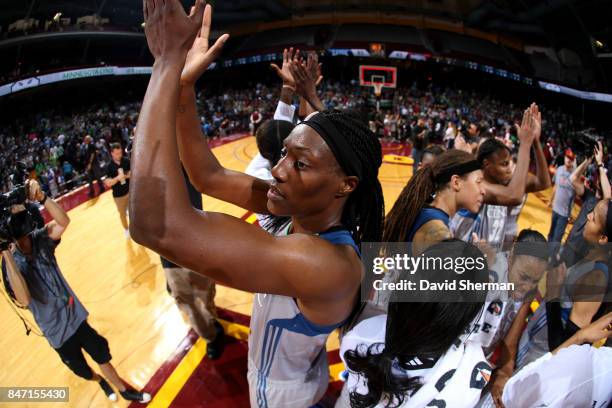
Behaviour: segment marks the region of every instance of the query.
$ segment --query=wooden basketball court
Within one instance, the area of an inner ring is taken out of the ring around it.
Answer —
[[[90,313],[89,322],[97,331],[108,339],[113,357],[113,363],[122,377],[137,388],[146,387],[155,393],[151,406],[183,406],[175,399],[200,364],[211,366],[211,362],[203,360],[205,345],[202,341],[188,341],[189,328],[166,289],[166,283],[158,255],[125,238],[110,191],[84,203],[69,211],[71,223],[57,249],[58,262],[68,282]],[[44,406],[96,407],[114,406],[123,407],[128,405],[125,401],[109,402],[97,384],[80,379],[64,366],[45,338],[32,333],[26,337],[24,327],[8,300],[0,300],[0,358],[3,368],[0,372],[0,387],[70,387],[70,402],[61,404],[44,403]],[[384,148],[387,155],[379,172],[388,211],[412,173],[411,160],[392,156],[403,152],[402,146]],[[214,152],[224,166],[242,171],[257,152],[254,137],[247,137],[215,148]],[[547,235],[550,222],[550,212],[545,203],[550,191],[540,195],[530,194],[519,221],[520,228],[533,228]],[[219,308],[242,315],[250,316],[252,295],[218,285],[216,303]],[[244,209],[204,196],[204,209],[211,211],[225,212],[237,217],[250,218]],[[244,324],[223,320],[229,336],[244,340],[247,334]],[[328,350],[338,349],[337,336],[332,336],[328,344]],[[213,369],[223,378],[225,359]],[[240,406],[238,402],[229,404],[203,404],[200,406]],[[21,314],[34,323],[30,313],[22,309]],[[10,406],[41,406],[33,403],[16,404]],[[244,345],[231,345],[244,352]],[[160,374],[164,366],[167,374]],[[331,373],[339,371],[336,366]]]

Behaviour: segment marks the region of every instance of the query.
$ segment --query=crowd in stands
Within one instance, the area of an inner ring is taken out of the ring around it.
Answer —
[[[523,114],[521,107],[505,103],[486,94],[432,86],[423,89],[416,86],[387,91],[383,95],[391,109],[376,110],[371,90],[359,87],[355,82],[349,84],[324,80],[320,88],[321,100],[327,109],[337,108],[358,110],[367,113],[371,128],[382,138],[400,142],[411,141],[416,129],[428,131],[423,144],[436,143],[449,145],[458,136],[463,136],[466,143],[477,143],[482,137],[497,136],[506,140],[510,146],[516,141],[515,125]],[[127,146],[136,124],[141,102],[127,101],[116,101],[112,103],[86,105],[77,111],[68,111],[59,107],[25,117],[16,118],[0,131],[0,159],[3,164],[0,175],[2,193],[13,188],[10,177],[17,161],[25,162],[31,174],[39,179],[45,191],[54,197],[68,191],[85,182],[83,177],[84,167],[82,150],[83,138],[89,133],[95,140],[101,166],[109,162],[109,145],[115,141]],[[209,137],[221,137],[250,130],[251,115],[255,112],[265,119],[271,118],[279,98],[279,87],[258,83],[253,87],[223,91],[205,90],[198,93],[198,109],[204,134]],[[546,155],[549,162],[563,154],[571,131],[584,128],[584,123],[558,110],[543,108],[546,112],[542,132],[547,141]]]

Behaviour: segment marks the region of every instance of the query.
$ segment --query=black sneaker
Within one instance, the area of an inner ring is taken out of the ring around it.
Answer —
[[[117,395],[113,389],[104,378],[99,381],[100,388],[101,387],[109,400],[115,402],[117,401]]]
[[[151,396],[149,393],[145,392],[139,392],[131,389],[127,389],[124,391],[120,392],[120,393],[124,399],[130,401],[134,401],[142,403],[146,403],[150,401],[151,400]]]
[[[207,357],[212,360],[216,360],[220,358],[223,352],[225,345],[225,336],[223,326],[217,321],[215,321],[216,335],[215,340],[207,343]]]

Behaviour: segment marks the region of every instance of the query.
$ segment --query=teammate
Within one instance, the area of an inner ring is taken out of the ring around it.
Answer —
[[[325,342],[330,332],[345,323],[356,308],[362,269],[357,245],[363,241],[379,241],[382,234],[384,203],[377,176],[382,160],[381,146],[367,126],[350,115],[341,113],[318,113],[296,127],[285,141],[282,158],[272,172],[275,181],[271,184],[221,167],[210,151],[201,133],[196,113],[194,83],[212,61],[228,36],[224,35],[208,50],[211,9],[199,0],[188,17],[177,0],[168,0],[164,5],[148,0],[144,2],[147,41],[156,61],[140,115],[133,159],[133,182],[130,206],[133,217],[130,227],[132,238],[177,263],[234,288],[268,294],[257,296],[254,302],[249,343],[249,378],[251,406],[307,407],[317,403],[327,388],[328,376]],[[258,228],[226,215],[195,211],[189,203],[180,171],[179,152],[191,180],[200,191],[256,212],[292,217],[283,235],[274,237]]]
[[[547,301],[541,303],[531,319],[521,339],[516,364],[519,369],[559,346],[581,328],[585,327],[609,310],[610,306],[611,285],[608,264],[610,257],[608,237],[612,235],[612,200],[601,200],[588,217],[583,236],[592,246],[585,259],[567,270],[567,277],[561,281],[561,285],[547,285]]]
[[[612,348],[608,347],[597,348],[590,345],[612,336],[612,312],[604,316],[577,332],[555,350],[544,355],[515,374],[506,384],[500,406],[508,408],[537,407],[563,408],[568,407],[609,407],[612,401]]]
[[[487,363],[480,344],[462,335],[470,323],[482,309],[485,292],[480,301],[465,296],[461,291],[451,292],[444,295],[449,301],[418,302],[403,298],[400,291],[394,291],[388,307],[388,313],[362,321],[343,337],[340,354],[350,373],[337,403],[336,408],[352,407],[356,408],[397,406],[424,407],[472,407],[478,400],[491,372],[491,367]],[[415,276],[421,275],[425,272],[430,276],[436,276],[436,281],[456,283],[459,279],[474,282],[487,282],[487,269],[485,257],[475,246],[456,240],[446,240],[429,248],[424,252],[423,257],[451,259],[483,259],[485,268],[481,269],[474,265],[459,276],[453,269],[439,267],[435,269],[417,270]]]
[[[518,218],[526,199],[525,193],[539,191],[550,187],[550,179],[543,151],[540,143],[541,127],[541,115],[537,106],[533,104],[525,111],[521,125],[517,128],[520,144],[516,167],[513,169],[510,149],[503,143],[495,139],[488,139],[479,147],[477,158],[482,167],[484,173],[483,188],[485,192],[484,204],[478,213],[471,212],[466,209],[459,211],[453,218],[450,224],[453,236],[466,241],[471,241],[475,233],[479,240],[496,246],[513,241],[518,231]],[[528,174],[530,150],[533,143],[535,150],[537,172],[536,176]]]
[[[460,208],[467,208],[474,212],[478,211],[482,203],[484,192],[481,185],[482,179],[482,173],[479,163],[468,153],[456,150],[451,150],[442,154],[430,165],[424,167],[416,173],[405,186],[386,219],[383,242],[407,242],[411,243],[412,254],[420,254],[429,245],[451,237],[448,225],[450,219]]]
[[[570,267],[585,257],[589,250],[589,245],[587,241],[583,239],[583,232],[586,225],[588,214],[592,212],[599,200],[612,198],[611,187],[606,168],[603,163],[603,147],[600,141],[595,149],[593,157],[595,159],[596,171],[589,171],[590,177],[583,177],[592,161],[591,159],[586,159],[570,174],[570,179],[577,197],[581,198],[582,203],[579,214],[574,222],[571,230],[560,254],[560,261],[566,264],[565,266]]]

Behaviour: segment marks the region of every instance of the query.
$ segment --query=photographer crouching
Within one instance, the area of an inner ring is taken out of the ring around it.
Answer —
[[[88,312],[73,292],[60,270],[55,255],[55,249],[70,220],[63,208],[42,192],[38,183],[34,180],[27,180],[22,188],[23,192],[15,190],[7,208],[4,204],[0,228],[0,246],[8,279],[5,283],[7,291],[15,301],[30,310],[43,334],[60,357],[63,363],[77,375],[87,380],[97,382],[111,401],[117,401],[117,395],[106,379],[118,390],[124,399],[131,401],[148,402],[152,398],[148,393],[135,391],[132,387],[127,387],[111,363],[111,356],[107,340],[96,332],[87,322]],[[41,228],[37,228],[30,206],[25,205],[26,198],[31,201],[39,201],[54,220]],[[91,369],[85,360],[82,350],[86,351],[98,365],[104,378]],[[14,203],[21,200],[21,204]],[[22,200],[15,198],[21,196]]]

